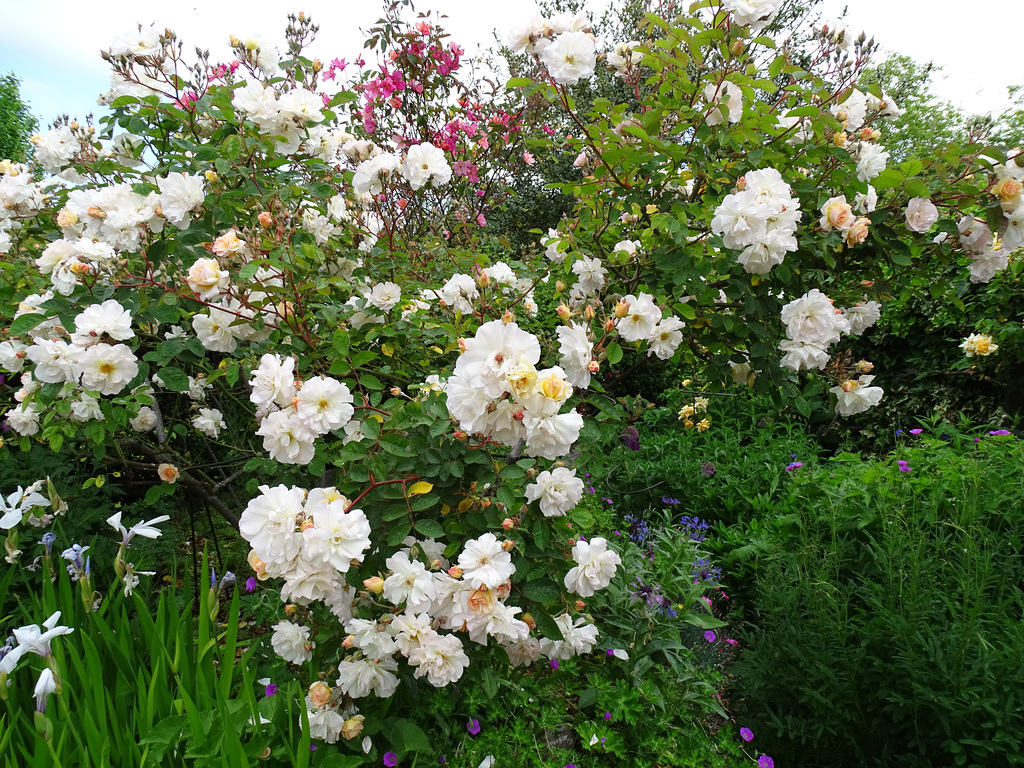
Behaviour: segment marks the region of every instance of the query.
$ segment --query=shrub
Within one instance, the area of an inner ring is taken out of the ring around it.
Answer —
[[[816,469],[803,468],[795,475],[764,536],[767,543],[757,558],[756,593],[737,685],[750,717],[774,729],[776,756],[804,765],[1022,765],[1019,694],[1024,677],[1019,661],[1024,650],[1024,628],[1021,624],[1024,535],[1021,501],[1024,496],[1019,470],[1024,452],[1013,436],[991,436],[945,441],[925,433],[887,460],[864,461],[847,454]]]

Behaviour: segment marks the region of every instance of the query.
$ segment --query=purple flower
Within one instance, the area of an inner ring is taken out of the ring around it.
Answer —
[[[708,560],[701,558],[691,564],[692,569],[691,576],[695,581],[708,582],[712,585],[715,585],[722,574],[721,569],[713,565]]]
[[[270,697],[276,694],[278,690],[278,686],[273,683],[268,683],[265,689],[265,696]]]
[[[310,745],[310,751],[311,753],[315,751],[318,747],[315,743],[311,742]]]
[[[714,476],[716,473],[716,467],[713,462],[706,461],[701,464],[701,473],[706,476]]]
[[[714,632],[710,630],[706,630],[704,634],[705,639],[710,643],[714,643],[716,639],[716,636]]]
[[[1009,430],[1001,429],[999,430],[989,431],[989,434],[993,436],[1008,436],[1012,434]]]
[[[481,728],[478,719],[470,719],[467,725],[467,729],[469,733],[475,736],[480,733]]]
[[[247,579],[245,586],[245,591],[248,593],[254,592],[257,586],[257,581],[254,576]]]
[[[551,659],[550,664],[551,669],[556,670],[560,667],[558,659]]]
[[[662,497],[662,502],[669,505],[677,505],[681,502],[677,499],[669,497]]]
[[[790,472],[803,466],[803,462],[796,461],[789,464],[785,469],[785,471]]]
[[[627,426],[620,435],[621,440],[631,451],[637,451],[641,448],[639,440],[639,432],[637,428],[633,426]]]
[[[898,463],[899,471],[903,473],[908,473],[912,470],[908,462],[904,460],[900,460],[896,463]]]
[[[762,755],[758,760],[758,764],[759,768],[774,768],[774,762],[772,758],[766,755]]]
[[[570,764],[566,764],[565,768],[577,768],[577,766],[573,763],[568,763]]]
[[[743,740],[748,742],[752,740],[754,736],[753,732],[748,728],[745,727],[740,729],[740,735]]]
[[[909,433],[913,435],[918,435],[922,433],[924,429],[918,428],[914,429],[909,430]]]
[[[604,719],[606,720],[610,720],[612,719],[612,715],[610,711],[606,711],[604,714]]]
[[[398,760],[396,753],[389,751],[384,754],[383,759],[383,764],[389,768],[393,768],[397,764]]]
[[[691,540],[697,542],[703,542],[706,538],[704,531],[707,531],[709,527],[708,523],[696,516],[683,516],[680,521],[680,524],[689,530]]]

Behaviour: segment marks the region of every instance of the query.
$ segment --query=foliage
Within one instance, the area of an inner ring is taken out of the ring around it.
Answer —
[[[38,122],[20,96],[19,79],[12,73],[0,76],[0,160],[5,158],[24,163],[30,159],[32,147],[29,138],[35,132]]]
[[[240,644],[239,596],[232,583],[225,583],[226,589],[203,589],[198,604],[183,600],[172,584],[160,590],[150,606],[140,593],[125,598],[116,587],[94,610],[93,602],[100,596],[88,581],[73,582],[54,555],[44,556],[41,568],[34,574],[8,567],[4,573],[4,635],[17,625],[36,623],[58,611],[60,622],[74,629],[69,636],[54,638],[49,665],[60,683],[44,714],[31,715],[31,691],[42,663],[24,662],[5,684],[0,759],[5,766],[224,766],[248,766],[261,757],[270,765],[309,765],[309,733],[293,690],[257,700],[253,670],[248,667],[258,646]]]
[[[777,756],[806,765],[1020,765],[1021,756],[1015,703],[1022,682],[1019,661],[1024,639],[1018,617],[1022,608],[1020,555],[1024,540],[1020,512],[1020,440],[975,429],[966,433],[948,427],[905,436],[898,452],[886,460],[864,461],[853,455],[841,455],[821,467],[802,467],[789,479],[788,491],[768,520],[757,556],[756,594],[741,660],[734,668],[747,716],[774,732],[771,748]]]

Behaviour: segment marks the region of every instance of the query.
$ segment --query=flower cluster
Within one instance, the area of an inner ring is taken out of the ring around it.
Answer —
[[[515,322],[505,323],[499,320],[482,324],[473,339],[465,339],[463,353],[445,387],[449,411],[465,432],[482,434],[499,443],[513,447],[524,441],[527,455],[555,459],[568,453],[583,427],[583,418],[574,411],[562,414],[558,412],[573,392],[564,369],[557,367],[539,370],[535,367],[540,359],[540,346],[536,337],[522,330]]]
[[[350,617],[353,594],[343,577],[353,564],[361,562],[370,545],[370,525],[362,510],[352,509],[348,500],[333,488],[315,488],[307,494],[305,489],[280,485],[272,488],[260,485],[260,495],[248,503],[239,520],[239,531],[252,548],[249,559],[260,581],[273,576],[283,578],[282,599],[301,604],[324,600],[339,617]]]
[[[526,52],[537,56],[546,67],[551,78],[557,83],[565,86],[577,84],[581,79],[588,78],[595,72],[597,52],[594,37],[589,33],[590,23],[584,16],[563,14],[550,19],[534,16],[524,25],[514,30],[511,35],[512,50]]]
[[[695,426],[694,418],[697,414],[706,413],[709,402],[708,398],[699,396],[694,398],[693,404],[683,405],[679,412],[678,416],[679,420],[683,422],[683,426],[688,429]],[[696,427],[699,432],[703,432],[710,428],[711,424],[709,419],[706,417],[695,423]]]
[[[139,362],[130,346],[121,342],[135,337],[130,312],[113,299],[88,307],[77,315],[73,332],[68,332],[56,317],[48,319],[41,306],[50,296],[44,294],[31,297],[22,302],[17,315],[39,314],[41,321],[27,332],[33,343],[26,345],[17,339],[0,344],[0,353],[8,370],[22,371],[26,359],[36,366],[22,376],[22,387],[14,397],[20,404],[6,413],[7,423],[20,434],[31,436],[40,431],[40,407],[32,397],[43,384],[61,384],[59,396],[70,402],[64,411],[69,419],[80,422],[105,419],[98,397],[121,394],[139,375]]]
[[[793,197],[791,189],[776,169],[769,168],[748,172],[739,183],[737,191],[727,196],[716,210],[711,223],[712,231],[722,236],[725,247],[743,251],[737,259],[748,273],[766,274],[772,267],[782,263],[786,253],[796,251],[798,246],[795,232],[802,216],[798,200]]]
[[[10,253],[12,246],[12,233],[16,235],[23,226],[23,221],[35,217],[44,206],[48,196],[48,188],[53,185],[53,181],[37,181],[29,166],[12,162],[5,159],[0,159],[0,254]],[[36,148],[36,159],[42,163],[40,156],[40,148]]]
[[[315,437],[346,427],[354,414],[353,399],[350,391],[346,385],[330,377],[316,376],[299,383],[294,376],[294,360],[269,353],[262,356],[261,365],[252,372],[250,400],[256,404],[260,426],[256,433],[263,438],[263,447],[275,460],[288,464],[308,464],[315,454]]]
[[[984,357],[993,353],[1000,347],[993,342],[992,336],[988,334],[975,334],[971,333],[959,346],[967,357]]]

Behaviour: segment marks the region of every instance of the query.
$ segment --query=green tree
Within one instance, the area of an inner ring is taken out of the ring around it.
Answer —
[[[976,118],[972,118],[951,102],[939,100],[932,91],[933,77],[941,68],[931,63],[923,64],[906,55],[894,54],[880,64],[865,71],[860,80],[861,87],[866,89],[875,83],[896,102],[904,112],[894,120],[881,122],[877,126],[882,132],[881,142],[896,162],[929,155],[938,148],[952,142],[966,143],[968,135],[979,126]]]
[[[30,157],[32,148],[28,138],[37,130],[38,122],[20,96],[19,80],[12,72],[0,77],[0,158],[24,162]]]

